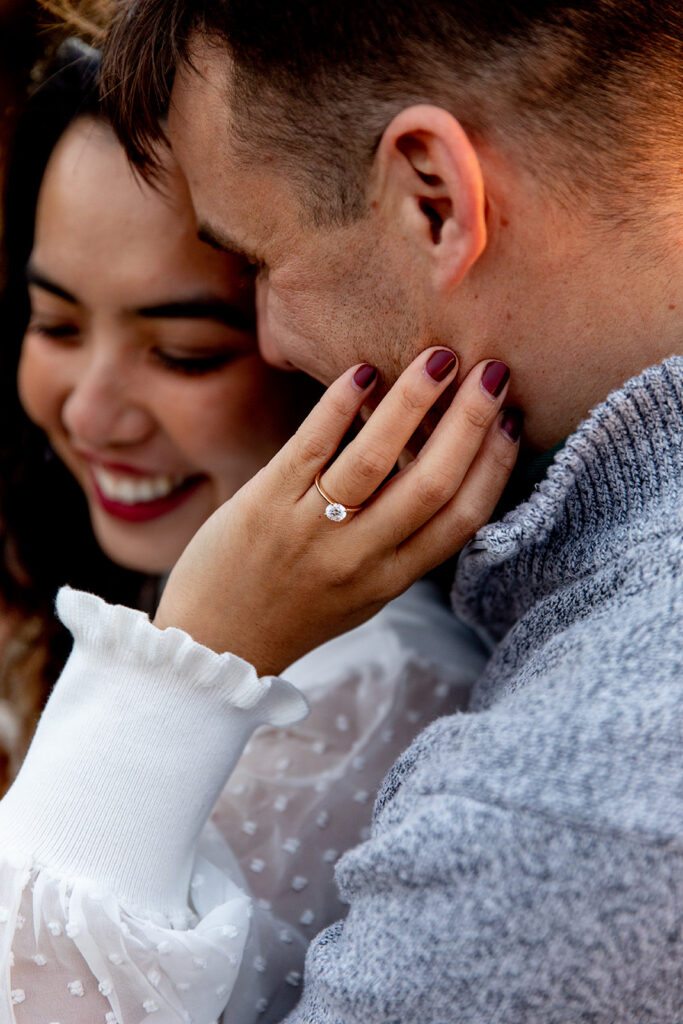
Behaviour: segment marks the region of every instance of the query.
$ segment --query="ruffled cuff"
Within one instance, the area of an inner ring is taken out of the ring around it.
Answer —
[[[157,630],[143,613],[120,606],[110,606],[96,596],[63,588],[58,595],[57,613],[74,635],[75,645],[42,717],[32,745],[15,784],[0,805],[0,833],[3,850],[12,849],[63,876],[87,876],[116,894],[130,909],[184,919],[196,841],[227,778],[254,729],[262,724],[289,725],[302,719],[308,710],[305,700],[292,685],[276,677],[258,678],[254,667],[230,653],[218,654],[200,645],[179,629]]]

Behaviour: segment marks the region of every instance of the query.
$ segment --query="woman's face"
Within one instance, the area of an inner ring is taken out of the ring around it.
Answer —
[[[216,252],[198,240],[193,212],[182,177],[172,169],[161,194],[136,178],[110,128],[92,119],[82,118],[67,130],[53,153],[41,187],[29,274],[31,318],[23,343],[19,371],[19,395],[28,414],[46,433],[53,447],[84,490],[98,543],[113,561],[150,574],[168,571],[203,521],[267,461],[294,429],[303,411],[299,379],[266,367],[256,352],[252,287],[246,268],[240,259]],[[45,494],[46,511],[60,496]]]

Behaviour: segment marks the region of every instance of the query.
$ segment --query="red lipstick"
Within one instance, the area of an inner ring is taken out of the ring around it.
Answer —
[[[174,510],[186,500],[201,484],[205,478],[200,476],[191,477],[170,493],[162,497],[146,501],[137,502],[133,504],[120,502],[106,497],[99,488],[92,472],[91,480],[95,494],[100,505],[107,513],[115,518],[128,522],[141,523],[153,520],[169,513]]]

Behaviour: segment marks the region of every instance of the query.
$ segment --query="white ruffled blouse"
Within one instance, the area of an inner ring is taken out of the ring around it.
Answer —
[[[93,595],[62,589],[57,611],[74,636],[74,649],[43,714],[33,743],[16,781],[0,805],[0,1021],[18,1024],[215,1024],[280,1021],[297,999],[306,944],[315,933],[345,914],[334,887],[333,866],[342,853],[368,835],[374,794],[394,759],[430,720],[461,708],[487,657],[479,642],[440,601],[435,585],[422,581],[364,625],[308,654],[280,677],[259,678],[252,666],[230,654],[214,654],[177,629],[157,630],[142,612],[107,604]]]

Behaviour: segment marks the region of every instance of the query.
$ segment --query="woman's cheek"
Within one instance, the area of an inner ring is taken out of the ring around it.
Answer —
[[[50,421],[53,417],[55,382],[54,374],[50,372],[49,361],[44,358],[36,341],[28,334],[23,341],[18,369],[18,393],[21,404],[30,419],[44,429],[50,429]]]
[[[61,422],[61,407],[69,394],[70,382],[77,368],[72,364],[76,353],[57,349],[36,335],[26,334],[20,355],[17,376],[17,387],[19,399],[28,417],[48,434],[61,433],[63,429]]]

